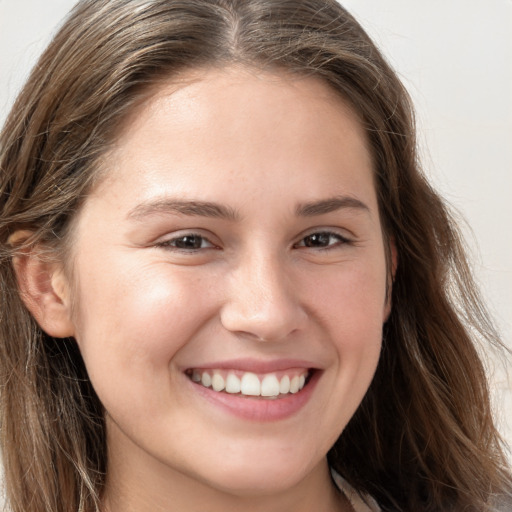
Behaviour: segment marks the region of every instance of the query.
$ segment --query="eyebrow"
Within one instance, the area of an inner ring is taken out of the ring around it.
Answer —
[[[175,214],[189,216],[195,216],[217,218],[226,219],[232,221],[237,221],[240,217],[237,211],[227,206],[212,202],[204,201],[187,201],[171,199],[167,199],[158,200],[148,203],[143,203],[137,206],[128,213],[128,218],[138,220],[142,220],[149,216],[161,214]]]
[[[358,199],[348,196],[337,196],[326,199],[299,204],[296,209],[296,216],[310,217],[327,214],[342,209],[352,209],[364,211],[370,213],[369,207],[364,203]]]
[[[167,198],[146,203],[143,203],[138,205],[128,213],[127,218],[137,220],[143,220],[147,217],[154,215],[169,214],[175,214],[187,216],[197,216],[224,219],[235,222],[239,221],[241,218],[240,214],[233,208],[215,202],[192,200],[181,200]],[[342,209],[352,209],[370,212],[368,206],[358,199],[348,196],[336,196],[330,198],[298,204],[294,213],[300,217],[312,217],[327,214]]]

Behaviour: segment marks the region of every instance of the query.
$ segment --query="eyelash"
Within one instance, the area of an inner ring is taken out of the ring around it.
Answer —
[[[190,232],[182,235],[171,239],[160,242],[156,245],[159,247],[169,248],[177,251],[191,253],[197,252],[201,250],[208,249],[217,248],[214,244],[208,240],[208,238],[202,235],[196,233]],[[178,247],[176,244],[188,238],[193,239],[198,239],[201,243],[206,241],[210,245],[207,247]]]
[[[297,243],[292,246],[295,248],[308,248],[326,251],[342,245],[351,244],[354,242],[353,241],[336,232],[327,230],[320,230],[311,233],[305,236]],[[163,241],[158,243],[156,246],[187,253],[193,253],[208,249],[214,249],[219,248],[209,241],[207,237],[196,233],[191,232],[178,237]],[[334,238],[336,243],[327,243],[329,245],[321,246],[307,245],[306,239],[312,239],[315,237],[328,237],[328,242],[331,242]],[[207,247],[179,247],[177,244],[187,239],[192,239],[192,243],[194,239],[202,245],[205,242],[209,243]]]
[[[297,247],[311,248],[325,251],[333,249],[339,246],[354,243],[349,239],[336,232],[327,230],[320,230],[311,233],[305,236],[301,239],[299,243],[293,245]],[[329,241],[335,239],[337,243],[330,243],[325,246],[315,247],[306,245],[305,241],[314,237],[319,236],[328,237]]]

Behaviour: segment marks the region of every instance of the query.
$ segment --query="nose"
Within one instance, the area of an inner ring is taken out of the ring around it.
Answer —
[[[285,341],[294,332],[303,329],[307,318],[307,313],[303,307],[291,277],[286,270],[286,265],[280,262],[278,258],[267,255],[248,258],[231,271],[226,280],[227,290],[227,296],[220,313],[222,325],[229,331],[261,341]]]

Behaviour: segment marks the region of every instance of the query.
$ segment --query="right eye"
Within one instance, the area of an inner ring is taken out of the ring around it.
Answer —
[[[207,249],[215,247],[207,238],[201,235],[193,233],[188,233],[181,236],[172,238],[158,243],[158,246],[166,248],[175,249],[182,251],[197,251],[203,249]]]

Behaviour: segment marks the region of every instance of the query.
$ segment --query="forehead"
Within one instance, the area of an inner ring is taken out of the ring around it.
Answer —
[[[131,181],[141,195],[166,194],[166,185],[172,182],[173,194],[191,194],[190,185],[206,196],[219,192],[227,199],[236,200],[232,186],[244,181],[245,189],[254,190],[264,184],[270,189],[284,172],[288,186],[283,194],[302,184],[305,177],[309,180],[309,197],[300,197],[302,201],[315,200],[321,192],[314,188],[330,186],[327,182],[338,182],[343,177],[350,187],[368,179],[372,165],[365,132],[356,114],[337,92],[319,78],[299,76],[282,71],[266,72],[246,66],[191,71],[160,84],[132,113],[123,125],[114,148],[105,160],[106,177],[100,189],[117,182],[126,185]]]

